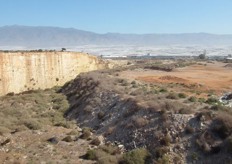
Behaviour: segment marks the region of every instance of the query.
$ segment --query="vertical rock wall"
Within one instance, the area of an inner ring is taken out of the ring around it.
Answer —
[[[8,53],[0,52],[0,95],[6,94],[10,92],[18,93],[24,91],[34,89],[43,89],[52,87],[58,85],[62,85],[66,82],[76,77],[79,73],[94,70],[106,68],[108,65],[96,57],[81,53],[71,52],[16,52]]]

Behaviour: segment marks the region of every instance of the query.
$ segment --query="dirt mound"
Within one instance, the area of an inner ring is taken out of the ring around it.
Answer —
[[[175,67],[175,65],[170,64],[168,65],[149,65],[144,67],[144,69],[158,70],[162,71],[171,72]]]
[[[168,76],[163,76],[158,78],[161,80],[165,80],[170,81],[181,82],[188,81],[185,79],[174,76],[166,75]]]
[[[224,67],[228,68],[232,68],[232,64],[226,64]]]

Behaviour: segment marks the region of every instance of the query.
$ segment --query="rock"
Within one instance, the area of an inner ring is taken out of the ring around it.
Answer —
[[[125,149],[124,145],[120,144],[119,146],[118,144],[118,147],[122,153],[123,151],[124,153]]]
[[[4,142],[1,143],[1,146],[3,146],[11,142],[11,139],[7,138]]]
[[[59,142],[57,138],[58,137],[51,137],[53,138],[49,138],[47,141],[53,144],[57,144]]]
[[[76,129],[78,132],[82,132],[82,129],[80,127],[76,127]]]

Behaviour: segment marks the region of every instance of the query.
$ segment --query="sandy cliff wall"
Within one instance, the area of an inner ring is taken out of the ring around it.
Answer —
[[[3,95],[12,92],[16,93],[28,90],[42,88],[40,89],[49,88],[58,85],[62,85],[66,82],[76,77],[79,73],[93,70],[100,69],[107,67],[107,64],[100,60],[96,57],[81,53],[71,52],[18,52],[8,53],[0,52],[0,95]]]

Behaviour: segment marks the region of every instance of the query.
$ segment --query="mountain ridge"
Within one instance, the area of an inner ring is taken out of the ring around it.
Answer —
[[[143,46],[166,45],[179,45],[177,44],[186,45],[228,45],[232,44],[232,34],[222,34],[198,33],[188,33],[166,34],[159,34],[155,33],[147,34],[135,34],[113,33],[108,33],[100,34],[93,32],[81,30],[73,28],[68,28],[45,26],[29,26],[13,25],[11,26],[4,26],[0,27],[0,46],[14,46],[37,47],[45,47],[68,46],[93,45],[138,45]]]

